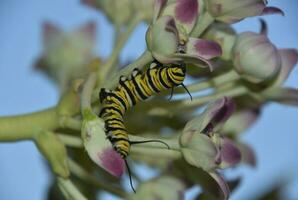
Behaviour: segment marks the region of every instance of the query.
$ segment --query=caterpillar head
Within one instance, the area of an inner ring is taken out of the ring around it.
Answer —
[[[183,78],[182,83],[186,74],[186,68],[185,63],[180,63],[178,64],[173,64],[170,68],[170,70],[173,74],[174,75],[178,77],[182,77]]]

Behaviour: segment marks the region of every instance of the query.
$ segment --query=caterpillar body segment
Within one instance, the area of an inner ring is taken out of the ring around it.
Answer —
[[[101,89],[99,97],[102,104],[102,108],[100,112],[99,116],[104,119],[107,138],[110,140],[115,150],[125,159],[129,154],[131,145],[149,141],[129,141],[128,133],[123,122],[123,117],[126,111],[140,101],[144,101],[151,96],[164,90],[171,89],[180,85],[184,87],[183,82],[185,77],[186,69],[184,64],[180,64],[168,66],[164,66],[154,61],[147,70],[143,72],[136,68],[132,71],[132,75],[129,79],[123,76],[120,77],[118,86],[113,90]],[[157,142],[159,141],[155,140],[153,141]]]

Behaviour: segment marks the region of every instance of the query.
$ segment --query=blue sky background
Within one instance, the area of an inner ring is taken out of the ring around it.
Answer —
[[[104,16],[87,7],[80,5],[79,1],[69,0],[60,1],[56,0],[47,1],[35,0],[27,0],[22,3],[16,0],[0,0],[0,116],[25,113],[35,111],[55,105],[58,100],[58,93],[55,86],[41,74],[34,71],[32,67],[35,60],[40,54],[42,49],[41,40],[41,24],[45,19],[57,24],[67,30],[71,30],[91,20],[96,22],[98,35],[96,53],[107,57],[111,51],[112,38],[113,32],[112,26],[108,24]],[[256,199],[260,191],[287,176],[293,179],[284,192],[286,200],[298,199],[298,161],[297,157],[298,149],[298,133],[296,128],[298,119],[298,108],[286,106],[271,103],[266,106],[262,114],[262,118],[241,138],[255,149],[258,159],[258,166],[254,169],[243,167],[228,171],[228,175],[232,177],[239,175],[245,177],[240,188],[233,194],[231,199],[235,200]],[[42,157],[31,141],[14,143],[0,143],[0,200],[39,200],[44,199],[46,190],[50,182],[50,173]],[[265,17],[269,27],[269,37],[279,48],[294,47],[298,49],[297,7],[298,1],[294,0],[276,0],[269,3],[284,9],[286,17],[276,16]],[[144,36],[146,25],[140,25],[134,33],[125,48],[121,58],[125,61],[140,55],[145,47]],[[259,25],[257,18],[244,21],[234,26],[240,31],[251,30],[258,31]],[[296,68],[285,85],[296,87],[298,82],[298,69]],[[194,189],[192,193],[188,193],[187,200],[199,190]],[[145,167],[138,170],[143,171]]]

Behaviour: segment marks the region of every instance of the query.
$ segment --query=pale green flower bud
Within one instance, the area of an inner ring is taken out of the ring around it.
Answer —
[[[255,83],[259,83],[274,78],[278,73],[280,69],[281,65],[281,58],[279,53],[277,49],[269,40],[265,35],[255,33],[251,32],[244,32],[238,36],[233,49],[233,62],[236,70],[242,77],[251,82]]]
[[[194,131],[192,136],[190,140],[186,143],[185,144],[182,140],[181,143],[181,149],[184,159],[190,164],[194,166],[199,167],[205,170],[205,171],[209,171],[214,169],[216,168],[218,163],[216,161],[217,156],[219,152],[217,148],[213,142],[212,142],[208,136]]]
[[[120,26],[121,25],[127,24],[130,18],[131,18],[131,14],[133,11],[133,1],[131,0],[85,0],[81,0],[84,4],[88,5],[93,8],[98,9],[104,12],[111,22],[115,24]]]
[[[49,23],[44,23],[44,33],[43,37],[44,43],[44,48],[43,53],[37,64],[37,68],[42,70],[52,79],[58,83],[62,92],[69,87],[71,81],[77,78],[84,78],[87,74],[89,70],[87,66],[93,58],[93,52],[95,41],[95,24],[91,22],[82,27],[75,31],[68,33],[63,32],[57,27]]]

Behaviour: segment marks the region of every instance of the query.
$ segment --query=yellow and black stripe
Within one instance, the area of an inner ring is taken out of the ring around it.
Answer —
[[[164,66],[154,61],[150,66],[150,68],[143,73],[138,69],[134,69],[130,80],[121,75],[118,85],[114,91],[102,88],[100,92],[100,102],[103,104],[99,116],[104,119],[107,138],[110,140],[115,150],[125,159],[128,155],[132,144],[136,143],[149,142],[147,141],[129,141],[128,134],[123,122],[123,116],[125,111],[137,103],[137,102],[145,100],[154,94],[167,89],[176,87],[180,85],[184,87],[183,82],[185,77],[186,69],[184,64]]]

